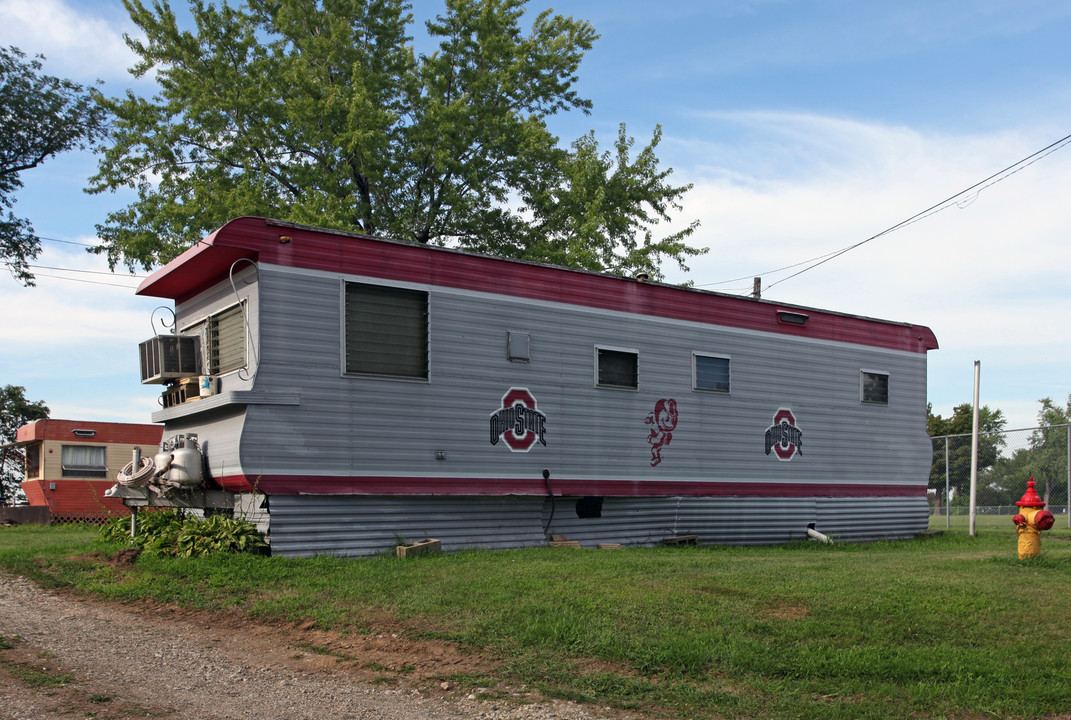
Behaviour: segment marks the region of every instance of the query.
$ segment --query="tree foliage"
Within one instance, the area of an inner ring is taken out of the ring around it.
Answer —
[[[588,22],[543,11],[522,29],[527,0],[446,0],[442,12],[425,25],[430,53],[418,52],[408,32],[413,19],[405,0],[246,0],[239,5],[190,0],[193,30],[182,29],[167,3],[123,0],[145,39],[126,39],[140,58],[135,74],[155,72],[160,90],[152,99],[133,95],[101,101],[116,121],[89,191],[136,187],[139,198],[97,227],[109,264],[147,268],[173,258],[212,229],[239,215],[257,215],[419,242],[445,244],[500,255],[622,273],[647,272],[658,279],[664,258],[680,263],[701,252],[684,243],[698,223],[660,238],[653,226],[670,220],[690,186],[673,186],[655,154],[661,130],[633,157],[634,141],[622,125],[612,150],[601,151],[592,132],[563,147],[545,124],[555,113],[592,107],[575,89],[580,62],[598,35]]]
[[[27,60],[25,54],[15,47],[0,48],[0,259],[9,269],[15,279],[27,285],[34,285],[34,278],[28,264],[40,254],[40,241],[28,219],[16,217],[12,211],[15,202],[14,193],[23,186],[19,174],[36,167],[55,154],[76,148],[85,149],[102,135],[104,112],[85,87],[71,81],[41,74],[43,56]]]
[[[1026,490],[1026,483],[1031,477],[1035,478],[1037,491],[1048,505],[1055,499],[1063,503],[1067,502],[1068,425],[1071,420],[1071,395],[1069,395],[1066,406],[1057,405],[1048,397],[1039,400],[1040,408],[1037,415],[1038,427],[1031,432],[1027,447],[1018,449],[1010,457],[1000,461],[994,470],[995,484],[1006,491],[1010,503],[1018,500]]]
[[[21,386],[8,385],[0,388],[0,445],[15,443],[18,429],[29,422],[49,417],[49,410],[43,401],[30,402],[25,396],[25,388]],[[0,503],[11,501],[20,491],[20,484],[23,478],[24,456],[18,448],[6,448],[0,451]]]
[[[973,404],[965,403],[953,408],[953,414],[947,418],[932,413],[932,406],[928,406],[927,428],[930,436],[934,438],[950,436],[947,443],[947,463],[949,484],[961,496],[969,493],[973,423]],[[980,474],[995,464],[1006,440],[1000,433],[1004,428],[1006,421],[1001,410],[992,410],[987,406],[980,406],[979,411],[979,423],[978,468]],[[930,487],[945,487],[946,469],[946,442],[935,442],[930,478]]]

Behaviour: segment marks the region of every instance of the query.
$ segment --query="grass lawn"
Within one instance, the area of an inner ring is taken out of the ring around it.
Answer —
[[[288,559],[246,556],[170,559],[143,556],[123,570],[92,559],[92,553],[115,553],[119,547],[100,543],[95,530],[73,527],[0,529],[0,568],[41,582],[124,602],[144,598],[199,608],[240,611],[268,621],[307,621],[348,633],[372,632],[385,617],[417,636],[451,641],[501,662],[494,678],[471,679],[484,686],[496,680],[539,688],[544,694],[680,718],[1055,718],[1071,714],[1071,534],[1060,517],[1056,528],[1043,534],[1043,557],[1023,563],[1017,559],[1014,525],[980,523],[975,539],[958,529],[936,536],[892,543],[822,545],[806,543],[760,548],[700,547],[606,550],[546,549],[465,552],[405,561],[389,557]]]

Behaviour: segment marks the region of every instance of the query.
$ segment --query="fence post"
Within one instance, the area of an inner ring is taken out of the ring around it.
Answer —
[[[1067,517],[1068,528],[1071,529],[1071,423],[1066,428],[1067,474],[1067,487],[1068,491],[1065,506],[1065,510]]]
[[[944,504],[946,512],[946,529],[950,529],[950,496],[949,492],[950,488],[949,451],[949,436],[944,437],[945,451],[945,485]]]
[[[976,509],[977,487],[978,455],[979,429],[979,418],[980,414],[979,401],[980,369],[980,361],[974,361],[974,382],[973,405],[971,464],[969,510],[969,536],[974,537],[976,533]]]

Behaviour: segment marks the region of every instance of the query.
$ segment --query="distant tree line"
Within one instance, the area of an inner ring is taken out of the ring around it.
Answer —
[[[1024,445],[1009,448],[1008,436],[1005,432],[1006,419],[1001,411],[982,406],[979,410],[978,479],[978,503],[988,505],[1012,505],[1021,498],[1031,477],[1035,478],[1037,490],[1047,504],[1067,504],[1068,438],[1067,426],[1071,421],[1071,394],[1063,407],[1047,397],[1039,400],[1038,426],[1029,432]],[[968,403],[954,407],[951,417],[945,418],[928,409],[927,429],[932,438],[952,437],[934,442],[929,486],[938,489],[939,496],[944,490],[947,470],[949,488],[954,490],[953,504],[967,504],[970,485],[972,406]]]

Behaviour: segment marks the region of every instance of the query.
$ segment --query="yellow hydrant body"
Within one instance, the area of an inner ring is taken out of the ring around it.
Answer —
[[[1018,543],[1018,555],[1020,560],[1039,556],[1041,551],[1040,531],[1046,530],[1052,527],[1055,519],[1051,512],[1044,509],[1045,503],[1036,493],[1034,479],[1031,477],[1027,485],[1027,489],[1023,496],[1016,504],[1020,509],[1020,513],[1013,518],[1013,522],[1017,525]]]

